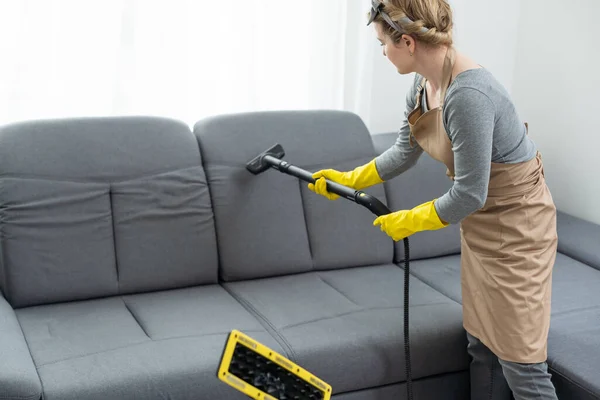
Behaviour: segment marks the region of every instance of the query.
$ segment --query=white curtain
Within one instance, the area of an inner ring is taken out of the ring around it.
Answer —
[[[304,109],[341,109],[353,111],[368,120],[372,61],[378,47],[371,27],[365,26],[369,0],[15,0],[0,0],[0,124],[28,119],[118,115],[156,115],[180,119],[190,124],[208,115],[259,110]]]

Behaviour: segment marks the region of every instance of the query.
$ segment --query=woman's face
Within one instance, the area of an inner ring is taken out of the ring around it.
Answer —
[[[384,34],[380,23],[375,23],[375,27],[377,38],[380,42],[383,49],[383,55],[387,57],[390,62],[394,65],[400,74],[408,74],[414,72],[413,66],[414,64],[414,57],[410,55],[411,49],[412,39],[405,36],[397,43],[393,43],[390,37]]]

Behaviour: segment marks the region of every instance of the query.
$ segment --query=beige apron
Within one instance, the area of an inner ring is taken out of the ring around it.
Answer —
[[[556,209],[545,181],[541,156],[538,152],[535,158],[527,162],[512,164],[491,163],[491,169],[487,201],[483,208],[466,217],[461,223],[461,278],[464,328],[471,334],[478,338],[500,358],[507,361],[526,363],[544,362],[547,358],[547,338],[550,321],[551,289],[552,271],[557,249]],[[445,60],[440,107],[423,113],[421,104],[425,87],[425,79],[419,84],[415,109],[408,116],[412,138],[433,158],[445,164],[449,178],[454,179],[454,158],[451,142],[444,128],[442,110],[445,94],[450,83],[454,61],[454,49],[450,48]]]

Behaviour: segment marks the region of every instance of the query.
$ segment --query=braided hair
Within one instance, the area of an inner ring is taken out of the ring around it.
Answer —
[[[380,23],[385,34],[391,38],[394,42],[398,42],[401,38],[402,34],[407,34],[412,36],[421,42],[432,45],[447,45],[449,46],[453,44],[452,31],[453,26],[452,15],[452,11],[447,0],[383,0],[383,11],[405,32],[400,32],[388,24],[380,13],[375,18],[373,22]]]

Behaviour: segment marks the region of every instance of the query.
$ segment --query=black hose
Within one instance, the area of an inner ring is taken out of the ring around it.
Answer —
[[[299,178],[310,183],[316,183],[312,173],[292,165],[285,161],[281,160],[285,153],[279,144],[277,144],[249,162],[246,169],[255,174],[263,172],[269,166],[279,171]],[[412,376],[410,350],[409,329],[409,279],[410,275],[409,266],[409,242],[408,238],[404,238],[404,338],[406,380],[408,400],[413,400]],[[327,181],[327,190],[354,201],[366,207],[377,216],[388,214],[391,211],[385,205],[375,198],[363,192],[357,191],[331,181]]]
[[[409,242],[408,238],[404,238],[404,312],[404,338],[405,360],[406,375],[407,395],[408,400],[413,400],[412,379],[409,333],[409,279],[410,275],[409,266]]]

